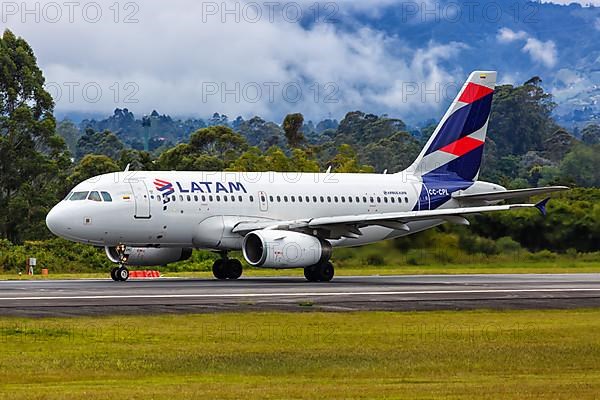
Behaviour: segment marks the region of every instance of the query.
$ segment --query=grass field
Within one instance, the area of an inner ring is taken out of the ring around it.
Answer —
[[[594,260],[568,260],[564,258],[559,260],[535,261],[496,261],[487,263],[479,262],[464,264],[444,264],[414,265],[346,266],[336,267],[336,276],[394,275],[413,274],[480,274],[505,273],[600,273],[600,261]],[[109,278],[108,269],[106,272],[84,273],[69,273],[51,274],[47,276],[36,275],[32,276],[4,273],[0,275],[0,280],[55,279],[104,278]],[[282,270],[247,268],[244,271],[244,276],[294,276],[303,277],[303,269]],[[177,272],[161,271],[162,275],[168,277],[183,277],[212,278],[212,272],[206,271],[197,271]],[[145,269],[143,268],[129,267],[133,269]]]
[[[445,398],[559,399],[563,398],[594,399],[600,392],[600,310],[555,311],[374,313],[251,313],[60,319],[0,319],[0,399],[151,399],[218,398],[236,399],[281,398]]]

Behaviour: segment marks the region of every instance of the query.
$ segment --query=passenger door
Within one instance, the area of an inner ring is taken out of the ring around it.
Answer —
[[[130,179],[129,183],[132,189],[134,200],[135,205],[134,218],[141,219],[147,219],[151,218],[150,209],[150,200],[148,190],[146,185],[143,179]]]

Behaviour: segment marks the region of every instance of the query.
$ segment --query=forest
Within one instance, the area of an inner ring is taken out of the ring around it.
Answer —
[[[109,263],[101,250],[74,244],[53,237],[44,224],[46,214],[75,184],[95,175],[122,170],[128,165],[134,170],[324,171],[331,166],[333,172],[398,172],[411,163],[436,127],[433,120],[419,127],[409,126],[398,116],[376,115],[361,111],[350,111],[340,120],[306,121],[301,113],[288,114],[280,121],[266,121],[258,115],[246,120],[215,113],[209,118],[178,119],[152,111],[147,117],[137,116],[127,109],[116,109],[113,115],[103,120],[55,120],[53,99],[44,86],[45,80],[32,49],[25,40],[6,30],[0,40],[0,227],[0,272],[13,271],[22,266],[26,257],[36,256],[47,266],[63,272],[106,270]],[[487,258],[516,253],[551,259],[555,256],[597,258],[600,248],[600,126],[592,123],[580,130],[569,131],[558,124],[553,117],[554,104],[551,94],[544,91],[542,78],[533,77],[520,85],[501,85],[496,88],[480,179],[496,182],[510,188],[563,184],[573,189],[552,197],[547,219],[528,210],[474,217],[470,228],[443,226],[429,232],[394,241],[385,247],[405,256],[415,249],[426,249],[436,242],[456,251],[454,257],[434,256],[436,263],[464,262],[465,258],[473,256],[481,263]],[[375,265],[393,263],[394,259],[381,257],[378,251],[363,250],[357,261]],[[205,268],[213,254],[198,251],[193,258],[177,268]],[[402,261],[410,264],[409,256]]]

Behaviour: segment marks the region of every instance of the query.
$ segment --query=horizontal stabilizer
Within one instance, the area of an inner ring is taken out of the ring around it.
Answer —
[[[497,201],[516,198],[521,198],[544,194],[559,191],[568,190],[569,188],[565,186],[551,186],[547,187],[533,188],[499,191],[496,191],[472,194],[453,194],[452,198],[463,201]]]

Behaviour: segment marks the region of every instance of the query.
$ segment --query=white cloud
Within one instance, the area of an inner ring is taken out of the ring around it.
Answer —
[[[528,38],[525,45],[522,49],[523,52],[529,53],[530,57],[534,60],[550,68],[557,64],[557,55],[556,46],[554,42],[550,40],[544,42],[533,38]]]
[[[497,35],[497,40],[502,43],[508,43],[512,42],[516,40],[522,40],[527,38],[527,33],[521,30],[517,32],[505,27],[500,29]]]
[[[517,41],[524,41],[524,45],[521,50],[522,51],[529,54],[530,58],[535,62],[550,68],[556,65],[557,61],[557,52],[556,45],[553,40],[542,41],[532,37],[526,32],[521,30],[517,32],[503,26],[498,32],[496,36],[497,41],[501,43],[511,43]]]
[[[600,0],[543,0],[540,2],[545,3],[551,3],[563,5],[575,4],[579,4],[585,7],[590,6],[600,6]]]
[[[278,10],[271,21],[265,8],[259,21],[250,22],[255,14],[249,9],[228,14],[220,10],[215,14],[207,13],[207,3],[191,0],[171,0],[169,4],[158,2],[139,3],[139,10],[123,8],[125,4],[107,0],[98,2],[102,8],[102,19],[93,24],[83,18],[81,9],[75,9],[73,23],[64,9],[61,22],[50,23],[43,16],[38,24],[31,20],[22,22],[22,14],[9,17],[6,25],[32,45],[48,81],[62,88],[62,96],[57,101],[57,111],[111,112],[115,107],[127,107],[138,115],[156,109],[161,113],[205,116],[221,111],[231,117],[259,115],[276,120],[288,112],[302,111],[309,118],[317,119],[331,115],[338,118],[348,111],[358,109],[406,117],[424,110],[440,109],[444,103],[425,103],[414,97],[398,102],[397,87],[399,82],[421,82],[431,86],[464,78],[461,71],[449,71],[441,65],[458,54],[462,44],[428,44],[421,48],[407,48],[401,40],[371,29],[359,29],[353,32],[341,31],[333,24],[318,22],[310,27],[286,20]],[[288,97],[294,97],[294,82],[300,82],[303,98],[297,102],[285,101],[283,89],[288,84]],[[138,23],[122,23],[123,19],[133,11]],[[113,3],[122,7],[116,24]],[[207,95],[207,87],[218,88],[218,94]],[[71,100],[68,92],[72,82],[77,83]],[[93,102],[98,86],[103,92],[97,102]],[[257,87],[263,92],[257,101],[247,101],[254,99]],[[222,2],[210,2],[220,8]],[[127,97],[138,102],[126,103]],[[227,2],[232,10],[236,3]],[[49,91],[57,94],[56,86]],[[379,0],[384,5],[390,0]]]

